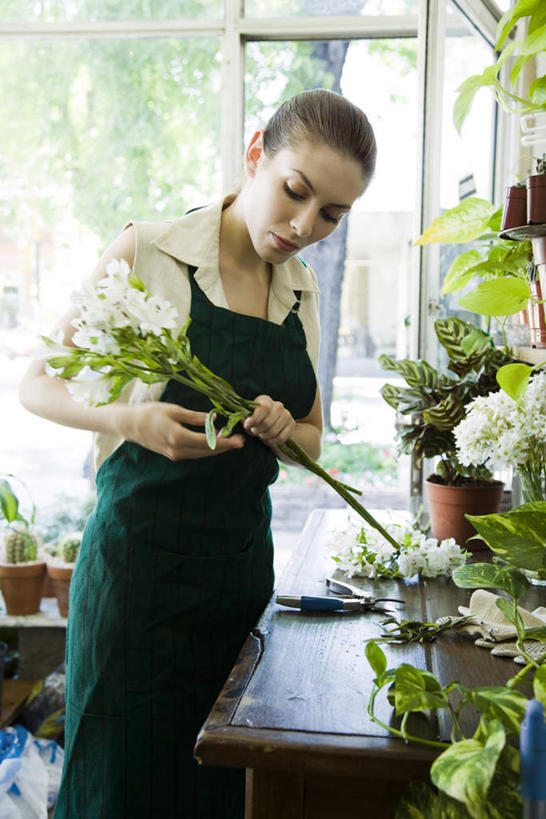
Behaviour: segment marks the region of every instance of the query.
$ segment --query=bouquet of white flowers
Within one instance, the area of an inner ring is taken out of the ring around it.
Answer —
[[[219,414],[227,419],[221,435],[229,436],[237,424],[252,414],[257,404],[239,396],[228,382],[214,374],[191,353],[190,342],[186,333],[190,320],[177,332],[178,318],[176,309],[168,302],[151,295],[126,262],[114,259],[108,263],[105,277],[95,287],[88,283],[72,297],[81,314],[72,322],[76,330],[73,340],[77,347],[65,346],[57,340],[43,336],[48,372],[67,380],[67,387],[74,398],[95,405],[107,404],[117,399],[125,387],[135,378],[147,384],[176,380],[208,396],[212,405],[205,424],[207,442],[213,450],[216,445],[215,415]],[[324,480],[366,521],[396,548],[397,543],[392,536],[353,496],[361,493],[339,481],[323,469],[293,440],[289,439],[280,449],[288,457]]]
[[[418,575],[429,578],[450,573],[456,568],[465,564],[468,554],[451,538],[440,541],[423,533],[415,523],[390,523],[385,527],[399,545],[395,548],[379,536],[373,529],[366,525],[361,527],[350,523],[346,530],[336,533],[328,545],[335,548],[332,558],[350,578],[355,575],[372,578],[386,577],[393,578],[408,578]]]
[[[479,464],[487,461],[492,465],[516,468],[521,480],[526,502],[546,500],[545,490],[546,484],[546,373],[538,373],[532,378],[527,389],[518,401],[502,391],[476,398],[469,406],[465,417],[454,429],[459,458],[462,464]]]

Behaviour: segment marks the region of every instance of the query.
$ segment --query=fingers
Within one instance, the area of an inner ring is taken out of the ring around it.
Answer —
[[[270,396],[260,395],[255,400],[258,404],[253,413],[243,424],[246,431],[258,437],[267,444],[278,446],[284,444],[293,433],[297,424],[291,414],[281,402],[274,401]]]
[[[217,434],[216,439],[217,443],[214,450],[210,449],[205,435],[200,433],[196,433],[181,427],[182,432],[182,436],[175,436],[177,440],[174,440],[168,444],[163,454],[171,460],[175,461],[183,459],[193,459],[211,457],[229,451],[242,448],[244,445],[244,439],[242,435],[234,435],[228,438],[224,438]]]

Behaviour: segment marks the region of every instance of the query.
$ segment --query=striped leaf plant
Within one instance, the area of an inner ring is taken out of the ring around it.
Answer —
[[[491,337],[476,326],[452,316],[435,321],[435,330],[438,340],[447,352],[448,358],[447,372],[441,373],[425,360],[397,360],[385,354],[380,356],[379,363],[383,369],[398,373],[406,381],[407,387],[386,383],[380,391],[385,401],[407,420],[397,433],[398,452],[416,455],[418,463],[424,458],[441,458],[435,472],[444,483],[451,485],[466,483],[470,480],[482,481],[492,477],[485,465],[474,467],[464,467],[458,462],[453,429],[465,417],[467,405],[476,397],[500,390],[496,375],[500,367],[516,361],[509,352],[496,348]]]

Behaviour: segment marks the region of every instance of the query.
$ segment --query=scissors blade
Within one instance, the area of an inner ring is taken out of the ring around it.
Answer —
[[[370,592],[365,591],[349,584],[334,579],[329,576],[326,580],[326,585],[329,590],[339,595],[343,595],[354,598],[359,598],[365,601],[370,601],[373,597]]]

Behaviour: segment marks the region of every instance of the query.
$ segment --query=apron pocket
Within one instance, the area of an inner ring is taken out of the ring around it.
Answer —
[[[242,645],[269,599],[271,592],[271,576],[262,552],[259,562],[256,548],[234,555],[207,557],[192,557],[164,551],[132,549],[129,572],[129,616],[132,620],[128,659],[128,686],[132,706],[139,709],[151,698],[157,701],[157,707],[167,707],[174,714],[184,700],[191,702],[197,689],[206,689],[218,693],[234,663]]]

